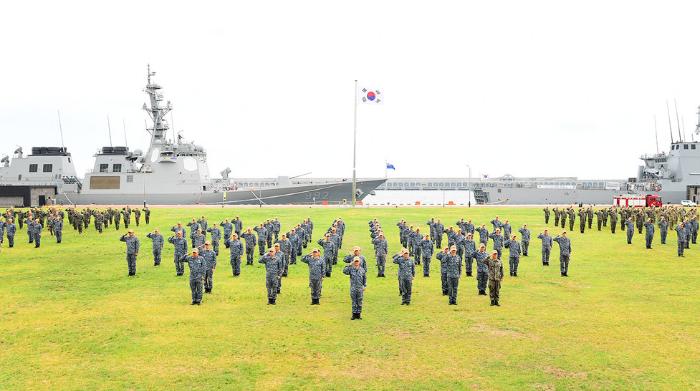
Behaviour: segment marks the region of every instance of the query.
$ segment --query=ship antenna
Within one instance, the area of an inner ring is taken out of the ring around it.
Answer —
[[[700,105],[698,108],[698,124],[696,126],[695,134],[700,135]]]
[[[109,118],[109,116],[107,116],[108,132],[109,137],[110,147],[112,147],[112,141],[111,130],[111,126]]]
[[[60,112],[60,110],[57,110],[58,119],[59,131],[60,129],[61,142],[62,148],[66,149],[65,148],[63,135],[62,126]]]
[[[654,115],[654,125],[655,133],[656,145],[657,155],[659,152],[658,135],[657,123],[656,119],[656,115]]]
[[[668,102],[668,100],[666,101],[667,115],[669,127],[669,130],[672,144],[674,143],[672,131],[672,127],[670,113]]]
[[[681,134],[680,124],[678,112],[677,107],[676,99],[674,98],[675,111],[676,115],[677,123],[677,129],[679,136],[680,142],[683,142],[683,138]]]
[[[127,134],[126,133],[125,122],[123,118],[123,129],[125,141],[125,146],[128,148]]]
[[[171,123],[171,124],[173,131],[173,142],[174,142],[176,137],[176,133],[174,124],[174,120],[173,116],[172,111],[170,111]]]

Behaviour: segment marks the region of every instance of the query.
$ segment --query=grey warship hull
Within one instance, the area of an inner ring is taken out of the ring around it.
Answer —
[[[351,202],[352,194],[352,181],[314,185],[305,185],[276,188],[250,189],[210,192],[188,193],[177,193],[167,194],[150,191],[144,194],[121,194],[107,193],[103,194],[71,192],[61,193],[56,196],[56,203],[62,205],[109,205],[138,204],[145,203],[151,205],[291,205],[341,205]],[[362,200],[376,188],[384,183],[386,179],[357,181],[358,194],[357,199]]]

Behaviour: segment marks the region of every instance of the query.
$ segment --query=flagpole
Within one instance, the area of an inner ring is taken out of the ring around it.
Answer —
[[[354,123],[353,146],[353,168],[352,191],[352,207],[354,208],[356,205],[356,149],[357,127],[357,102],[358,98],[357,79],[354,82],[355,91],[354,108]]]

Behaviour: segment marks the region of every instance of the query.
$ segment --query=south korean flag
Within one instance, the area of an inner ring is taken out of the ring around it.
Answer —
[[[379,104],[383,103],[383,97],[382,92],[378,89],[374,89],[361,87],[358,95],[359,99],[359,103],[372,104]]]

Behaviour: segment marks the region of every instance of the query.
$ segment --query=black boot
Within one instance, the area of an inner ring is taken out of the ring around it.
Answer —
[[[500,301],[496,300],[494,302],[496,306],[500,306],[499,302]]]
[[[472,277],[472,273],[471,272],[467,272],[466,276],[467,274],[467,277]]]
[[[494,301],[492,298],[491,303],[490,305],[493,306],[495,305],[495,299]]]
[[[355,315],[357,316],[356,319],[361,320],[362,320],[361,313],[359,312]]]
[[[357,314],[355,313],[353,313],[351,319],[352,320],[358,319],[357,318]]]
[[[271,298],[268,298],[268,305],[272,305],[273,303]]]
[[[486,294],[484,290],[479,290],[478,295],[486,295]]]
[[[272,305],[276,305],[276,297],[275,299],[271,299],[271,303]]]

